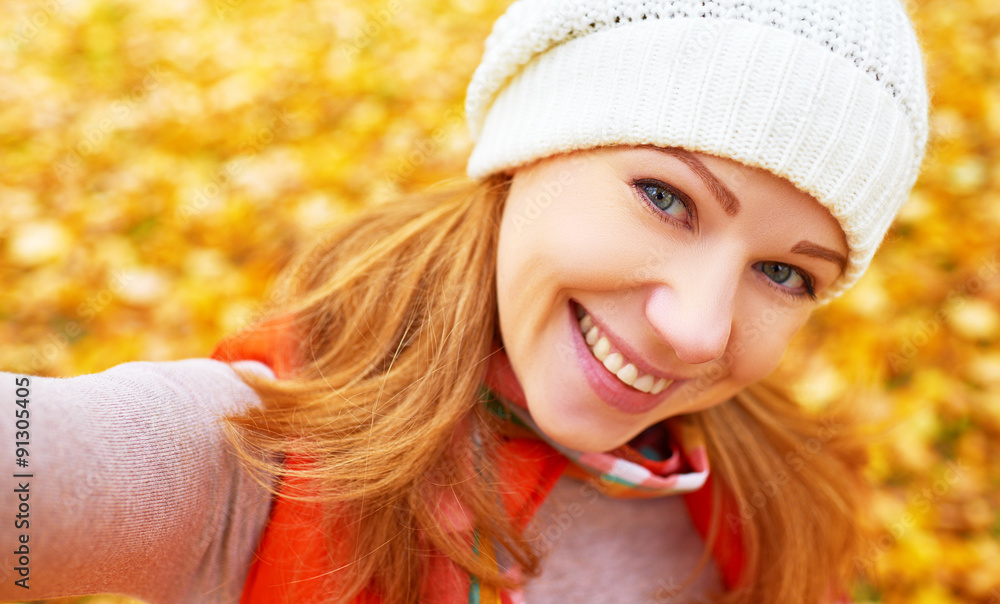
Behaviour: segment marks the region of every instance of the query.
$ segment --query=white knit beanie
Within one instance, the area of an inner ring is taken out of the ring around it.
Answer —
[[[845,273],[822,294],[821,302],[837,297],[862,275],[916,179],[927,139],[928,100],[921,53],[912,25],[898,0],[519,0],[497,21],[467,92],[467,119],[475,145],[466,170],[474,180],[559,153],[605,145],[644,144],[685,149],[730,158],[784,177],[827,207],[843,228],[850,251]]]

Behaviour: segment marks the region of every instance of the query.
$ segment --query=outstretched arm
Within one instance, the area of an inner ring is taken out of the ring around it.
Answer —
[[[158,363],[127,363],[97,374],[68,378],[46,378],[0,373],[0,554],[0,602],[97,593],[123,593],[152,602],[236,602],[269,510],[270,496],[244,472],[225,441],[218,418],[223,413],[260,403],[254,392],[225,364],[208,358]],[[263,364],[245,362],[256,371],[269,372]]]

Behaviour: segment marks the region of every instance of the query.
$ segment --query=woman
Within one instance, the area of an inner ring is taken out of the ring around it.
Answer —
[[[241,597],[243,601],[447,602],[662,601],[699,594],[731,602],[820,602],[843,596],[859,540],[856,517],[863,498],[849,420],[808,415],[774,389],[760,385],[813,308],[838,296],[860,277],[916,177],[926,137],[926,93],[916,36],[897,0],[766,2],[629,2],[525,0],[514,4],[497,23],[469,89],[466,112],[474,139],[467,190],[384,203],[343,224],[286,272],[271,319],[222,343],[213,357],[232,363],[234,373],[210,361],[141,370],[160,376],[172,398],[199,391],[197,406],[214,402],[242,464],[226,457],[219,423],[161,418],[176,429],[193,421],[199,435],[190,448],[209,452],[197,506],[118,511],[127,522],[170,527],[136,549],[127,578],[86,585],[59,578],[41,557],[57,549],[54,528],[40,520],[37,567],[68,593],[110,587],[160,601]],[[133,471],[158,467],[146,489],[178,501],[177,449],[161,444],[174,434],[151,421],[147,460]],[[78,577],[122,558],[109,553],[82,564],[60,547]],[[674,499],[637,500],[682,492],[693,529]],[[273,501],[247,481],[247,469],[277,494]],[[157,565],[150,552],[165,542],[173,547]],[[185,530],[177,518],[190,508],[200,513]],[[695,530],[705,538],[706,550],[686,538]],[[623,549],[615,534],[637,535]],[[614,506],[610,497],[636,497]]]

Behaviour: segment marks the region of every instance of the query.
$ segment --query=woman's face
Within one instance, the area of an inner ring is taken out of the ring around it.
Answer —
[[[515,171],[501,226],[498,268],[498,300],[501,335],[513,369],[525,393],[530,412],[543,431],[562,444],[583,451],[607,451],[625,443],[647,427],[665,418],[717,405],[775,369],[788,342],[815,307],[814,297],[840,276],[848,248],[838,223],[817,201],[777,176],[729,160],[680,150],[649,147],[609,147],[551,157]]]

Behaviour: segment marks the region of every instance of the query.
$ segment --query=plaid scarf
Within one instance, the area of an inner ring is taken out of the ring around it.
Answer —
[[[606,495],[621,498],[642,498],[666,496],[695,491],[702,487],[708,478],[709,468],[704,437],[697,425],[685,416],[671,418],[649,428],[627,444],[607,453],[585,453],[563,446],[546,435],[535,423],[527,409],[515,404],[490,390],[484,390],[484,400],[490,411],[511,423],[510,431],[522,436],[538,438],[566,457],[573,464],[567,470],[574,477],[591,483]]]

